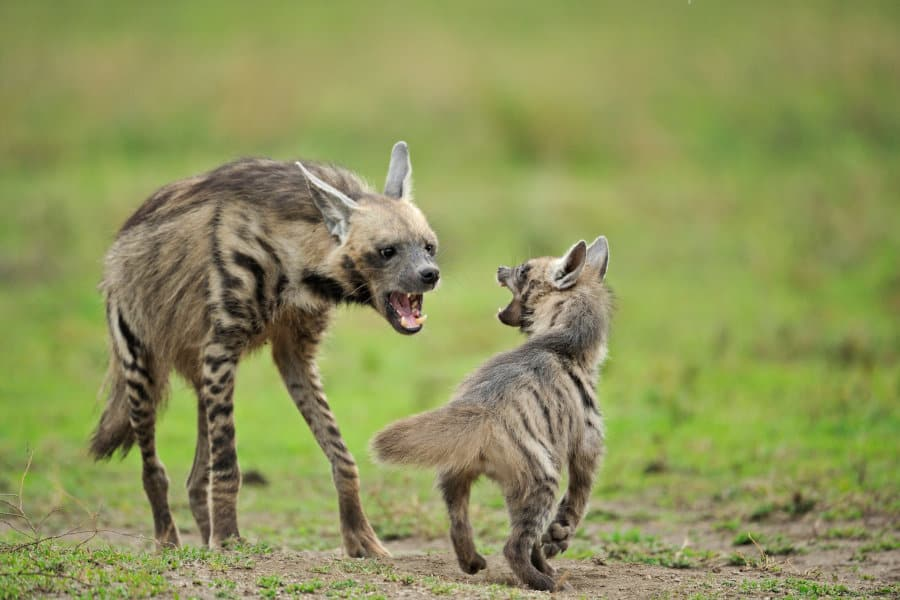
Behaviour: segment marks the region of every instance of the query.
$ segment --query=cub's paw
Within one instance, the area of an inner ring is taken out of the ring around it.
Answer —
[[[572,527],[558,522],[554,522],[549,526],[547,531],[542,538],[542,548],[544,553],[547,558],[553,557],[567,549],[574,531]]]

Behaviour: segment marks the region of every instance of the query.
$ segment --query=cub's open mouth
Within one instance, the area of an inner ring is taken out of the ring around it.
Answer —
[[[423,294],[411,294],[400,292],[391,292],[385,302],[387,319],[398,332],[406,334],[413,334],[420,331],[428,315],[422,314]]]

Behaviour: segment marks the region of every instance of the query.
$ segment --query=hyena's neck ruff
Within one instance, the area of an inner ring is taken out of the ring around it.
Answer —
[[[595,391],[598,366],[605,356],[612,297],[602,283],[609,259],[606,239],[601,237],[589,247],[581,241],[562,258],[535,258],[515,268],[500,267],[497,281],[512,292],[513,300],[498,316],[503,323],[520,328],[530,337],[519,348],[495,356],[465,380],[448,406],[400,421],[378,434],[372,444],[378,458],[389,462],[437,466],[439,485],[449,510],[452,542],[462,570],[474,574],[487,564],[476,551],[468,518],[469,491],[474,480],[484,473],[501,486],[509,508],[512,530],[503,552],[514,572],[530,587],[541,590],[556,590],[558,581],[546,558],[565,550],[585,512],[595,472],[601,456],[604,434]],[[557,489],[566,468],[570,482],[562,501],[555,507]]]
[[[144,486],[152,507],[158,543],[176,545],[180,542],[167,503],[168,478],[155,450],[155,413],[164,396],[168,374],[174,368],[194,386],[198,399],[198,441],[188,485],[191,508],[204,540],[215,546],[239,536],[235,500],[240,486],[233,414],[233,391],[237,363],[245,352],[271,340],[274,358],[290,394],[331,463],[337,491],[345,549],[351,556],[386,555],[361,509],[357,466],[341,436],[324,394],[314,360],[332,308],[340,302],[372,306],[399,332],[410,334],[421,330],[422,293],[434,288],[439,274],[433,258],[437,241],[420,211],[410,202],[411,168],[405,143],[394,147],[384,195],[375,192],[350,171],[325,164],[243,160],[160,189],[126,222],[108,254],[102,288],[106,298],[110,336],[109,401],[90,445],[95,458],[104,458],[137,442],[142,453]]]

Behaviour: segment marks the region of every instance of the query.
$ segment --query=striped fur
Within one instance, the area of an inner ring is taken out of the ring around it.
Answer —
[[[468,518],[469,491],[473,482],[483,474],[500,484],[510,513],[512,530],[503,552],[515,573],[530,587],[541,590],[556,590],[555,574],[545,559],[565,550],[585,512],[594,477],[602,452],[604,432],[595,392],[599,366],[605,357],[612,298],[603,282],[608,262],[608,246],[603,236],[589,246],[580,241],[563,258],[535,258],[515,268],[500,267],[497,280],[511,291],[514,299],[499,315],[501,322],[521,328],[529,337],[522,346],[494,357],[463,381],[449,405],[402,420],[379,432],[372,444],[376,457],[385,462],[438,467],[438,484],[449,510],[452,542],[462,571],[476,573],[487,565],[476,551]],[[553,513],[560,478],[567,468],[569,476],[568,491]]]
[[[238,362],[244,354],[270,341],[274,359],[292,398],[331,463],[338,495],[344,547],[350,556],[386,555],[360,505],[358,470],[325,397],[314,359],[334,306],[341,302],[371,306],[402,333],[414,333],[421,328],[400,326],[391,307],[391,293],[421,294],[436,287],[438,271],[433,259],[437,239],[409,195],[411,166],[405,143],[395,145],[388,176],[389,194],[376,193],[352,172],[329,164],[244,159],[157,190],[125,223],[106,257],[102,289],[106,300],[110,347],[107,404],[90,444],[94,458],[108,458],[119,448],[123,454],[136,442],[142,455],[144,487],[152,508],[157,542],[163,545],[179,545],[179,537],[168,506],[166,472],[155,450],[155,417],[164,397],[170,371],[175,370],[195,388],[198,400],[198,436],[193,466],[187,483],[191,509],[205,543],[220,546],[239,536],[235,503],[241,479],[236,453],[233,392]],[[385,247],[393,248],[390,258],[383,257]]]

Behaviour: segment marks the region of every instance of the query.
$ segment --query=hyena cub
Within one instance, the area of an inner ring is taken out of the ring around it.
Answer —
[[[530,587],[540,590],[555,590],[554,571],[545,560],[566,549],[585,511],[603,444],[603,427],[594,392],[600,364],[605,356],[612,297],[603,283],[608,263],[608,244],[602,235],[589,247],[581,240],[561,258],[534,258],[513,269],[500,266],[497,281],[513,293],[512,302],[497,315],[504,324],[518,327],[530,337],[519,347],[494,357],[463,381],[449,405],[402,420],[381,431],[373,440],[374,453],[381,461],[438,467],[438,484],[449,511],[452,542],[462,571],[473,574],[486,567],[485,559],[476,552],[468,516],[470,486],[483,473],[502,487],[510,515],[512,531],[503,551],[513,571]],[[569,488],[553,516],[555,498],[564,468],[569,470]]]
[[[239,536],[235,503],[241,480],[236,454],[233,395],[237,363],[244,354],[269,340],[278,369],[293,400],[331,464],[337,493],[344,547],[350,556],[388,555],[367,520],[360,503],[358,468],[340,433],[320,383],[315,356],[333,308],[342,302],[373,307],[398,333],[413,334],[422,329],[422,294],[438,285],[437,238],[411,199],[411,167],[407,145],[400,141],[393,147],[384,193],[376,192],[350,171],[324,163],[244,159],[164,187],[151,196],[124,224],[106,257],[103,282],[110,342],[107,403],[90,445],[94,458],[107,458],[120,448],[124,454],[136,441],[142,455],[144,488],[151,505],[157,541],[162,545],[178,545],[180,540],[167,501],[168,479],[155,447],[155,421],[172,368],[194,386],[198,400],[197,441],[193,466],[187,482],[191,509],[204,543],[217,546]]]

